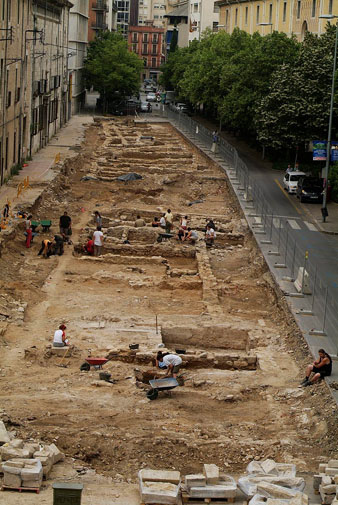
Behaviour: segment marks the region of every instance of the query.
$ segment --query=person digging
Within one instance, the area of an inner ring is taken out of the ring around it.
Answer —
[[[163,377],[171,377],[176,378],[182,364],[182,358],[176,354],[166,353],[162,353],[160,350],[157,354],[157,358],[156,361],[160,369],[166,368],[166,373]]]

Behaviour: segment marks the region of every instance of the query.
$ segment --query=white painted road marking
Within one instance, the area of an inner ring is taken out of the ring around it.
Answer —
[[[304,223],[310,231],[316,231],[316,232],[318,231],[314,224],[310,223],[311,222],[304,221]]]
[[[294,220],[290,219],[288,219],[288,222],[291,228],[295,230],[300,230],[301,228],[298,223]]]

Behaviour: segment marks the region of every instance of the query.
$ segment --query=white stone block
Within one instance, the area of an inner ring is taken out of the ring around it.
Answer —
[[[203,467],[203,473],[206,477],[207,486],[208,485],[217,484],[219,480],[219,469],[217,465],[213,464],[204,464]]]
[[[152,482],[148,481],[143,483],[140,481],[141,502],[149,504],[177,504],[179,495],[179,486],[175,484],[167,482]]]
[[[176,484],[180,483],[180,471],[162,470],[142,469],[139,473],[140,479],[144,482],[148,481],[155,482],[164,482]]]
[[[337,492],[337,486],[334,484],[328,484],[324,485],[321,485],[319,489],[325,494],[336,494]]]
[[[65,456],[64,455],[57,447],[55,444],[52,444],[47,447],[47,448],[52,455],[53,460],[53,464],[55,464],[60,461],[63,461]]]
[[[189,491],[189,496],[193,498],[234,498],[236,495],[236,487],[235,489],[230,485],[223,485],[217,484],[215,485],[209,485],[197,487],[191,487]]]
[[[5,426],[3,422],[4,421],[0,421],[0,445],[2,445],[10,442],[10,438],[7,431]]]
[[[4,474],[3,485],[5,486],[14,487],[16,488],[21,486],[21,476],[19,475],[6,472]]]
[[[27,459],[31,456],[30,455],[29,450],[12,448],[10,445],[6,444],[7,445],[3,445],[0,449],[0,453],[2,460],[2,461],[6,461],[10,459],[22,458]]]
[[[42,480],[35,480],[31,481],[23,481],[22,483],[22,487],[29,488],[40,488],[42,484]]]
[[[269,498],[290,499],[297,495],[300,492],[298,491],[286,488],[282,486],[277,485],[267,482],[258,482],[257,485],[257,492],[260,494]]]
[[[333,476],[338,475],[338,468],[334,468],[326,467],[325,471],[326,475]]]
[[[338,459],[332,459],[331,461],[330,459],[327,465],[328,467],[333,468],[338,468]]]
[[[24,441],[21,439],[15,439],[11,441],[9,445],[13,448],[20,449],[24,448]]]
[[[206,479],[205,475],[201,474],[191,474],[185,476],[185,484],[188,489],[191,487],[205,486],[206,484]]]
[[[319,473],[325,473],[325,470],[328,465],[326,463],[322,463],[320,464],[319,465]]]
[[[263,470],[266,474],[272,474],[277,475],[278,473],[275,461],[271,459],[267,459],[267,460],[261,462],[261,466]]]

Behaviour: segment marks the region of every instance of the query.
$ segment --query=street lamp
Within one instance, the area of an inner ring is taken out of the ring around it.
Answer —
[[[336,61],[337,57],[338,35],[338,24],[337,22],[336,27],[335,47],[334,52],[333,70],[332,79],[331,96],[330,103],[329,126],[328,130],[327,151],[326,161],[324,173],[325,185],[323,193],[322,214],[323,222],[327,221],[326,220],[327,214],[326,204],[327,206],[327,199],[328,179],[329,169],[331,150],[331,140],[332,124],[333,116],[334,94],[335,83]],[[338,17],[337,15],[322,15],[318,18],[332,20]]]
[[[272,29],[273,23],[269,22],[261,22],[263,23],[258,23],[258,26],[270,26],[271,28],[271,32],[272,34]]]

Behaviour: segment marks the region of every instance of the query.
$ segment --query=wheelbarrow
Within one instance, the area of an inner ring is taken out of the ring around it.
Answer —
[[[107,358],[97,357],[88,357],[85,359],[85,363],[82,364],[80,368],[81,371],[89,371],[92,365],[96,370],[98,370],[102,369],[102,366],[111,360]]]
[[[174,378],[166,377],[168,378],[150,380],[149,383],[151,385],[152,389],[148,390],[146,395],[149,400],[156,400],[159,392],[172,390],[178,386],[179,386],[179,382]]]

